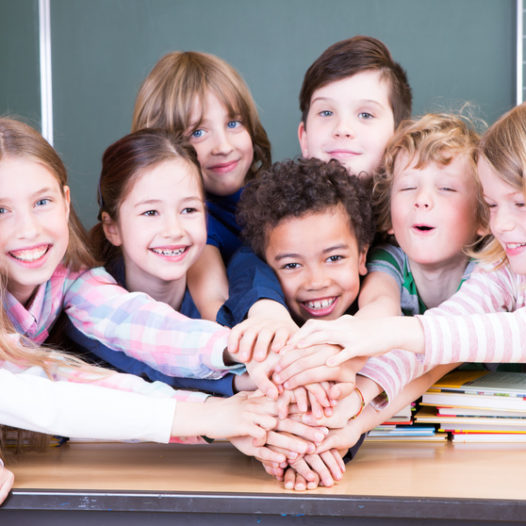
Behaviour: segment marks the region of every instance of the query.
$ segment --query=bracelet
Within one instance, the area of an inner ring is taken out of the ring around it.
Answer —
[[[361,390],[357,387],[356,386],[354,390],[358,393],[361,400],[361,405],[359,411],[353,416],[348,420],[352,420],[358,417],[362,412],[365,406],[365,400]]]

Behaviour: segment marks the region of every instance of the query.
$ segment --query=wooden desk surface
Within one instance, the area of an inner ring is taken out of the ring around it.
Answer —
[[[322,488],[302,493],[285,491],[278,482],[269,477],[255,460],[243,456],[227,443],[197,446],[142,444],[74,443],[42,453],[27,453],[10,466],[16,477],[15,490],[0,513],[0,523],[4,510],[29,508],[40,499],[33,509],[76,508],[81,502],[84,509],[134,509],[147,511],[208,512],[323,515],[353,517],[425,517],[439,520],[483,518],[494,522],[526,519],[526,448],[520,444],[415,444],[398,442],[393,444],[365,443],[354,460],[349,464],[343,481],[332,488]],[[53,504],[53,496],[59,495],[61,504]],[[116,503],[115,498],[124,496],[130,499]]]

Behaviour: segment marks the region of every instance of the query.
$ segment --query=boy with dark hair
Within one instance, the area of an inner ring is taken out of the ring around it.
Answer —
[[[277,276],[283,292],[286,304],[295,322],[300,325],[309,319],[334,320],[346,313],[354,314],[357,308],[355,303],[360,287],[360,277],[366,273],[365,261],[368,248],[374,236],[374,229],[370,200],[364,183],[355,176],[350,176],[345,168],[335,160],[324,162],[314,158],[277,163],[246,185],[238,205],[238,219],[244,239],[259,256],[265,260]],[[292,465],[293,470],[287,470],[284,475],[286,487],[300,489],[316,487],[319,483],[309,476],[318,476],[322,484],[329,487],[337,477],[337,469],[330,469],[336,464],[335,457],[341,464],[341,456],[336,449],[322,455],[310,454]],[[351,395],[339,401],[353,414],[360,408],[358,394]],[[346,460],[351,459],[362,444],[362,437],[347,454]],[[281,467],[274,471],[267,466],[268,472],[282,478]]]
[[[370,201],[363,185],[356,176],[349,176],[342,164],[333,160],[327,163],[314,158],[276,163],[246,186],[238,206],[238,220],[242,226],[243,237],[255,252],[274,270],[280,282],[287,305],[295,320],[300,324],[310,318],[323,319],[336,319],[349,310],[358,295],[360,276],[366,274],[365,261],[366,253],[374,234]]]
[[[412,96],[405,72],[399,64],[395,62],[386,46],[379,40],[366,36],[356,36],[332,45],[310,66],[305,75],[299,98],[302,118],[297,131],[303,157],[316,157],[322,160],[337,159],[353,174],[372,176],[380,163],[386,144],[401,121],[410,117]]]

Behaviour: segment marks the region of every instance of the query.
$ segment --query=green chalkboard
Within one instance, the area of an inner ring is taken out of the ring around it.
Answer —
[[[26,122],[40,129],[40,104],[38,6],[38,0],[0,0],[0,114],[20,117]]]
[[[55,145],[69,168],[74,202],[86,226],[94,224],[97,209],[95,193],[102,152],[107,145],[129,131],[134,100],[140,83],[159,58],[167,52],[178,49],[207,51],[218,55],[230,62],[242,73],[251,89],[272,142],[274,160],[298,154],[296,132],[299,116],[297,97],[304,71],[326,47],[336,41],[357,34],[368,34],[383,40],[406,69],[414,92],[414,108],[416,115],[431,110],[458,109],[465,100],[476,104],[479,116],[491,122],[515,103],[515,0],[198,0],[51,0],[51,22]],[[14,10],[21,2],[2,2],[0,14]],[[8,31],[15,31],[2,19]],[[24,6],[36,3],[22,0]],[[34,50],[26,51],[31,60]]]

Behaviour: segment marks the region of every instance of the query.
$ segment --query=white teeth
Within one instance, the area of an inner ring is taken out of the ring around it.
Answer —
[[[39,259],[48,251],[48,246],[38,248],[23,250],[19,250],[11,252],[10,253],[14,258],[26,262],[31,262]]]
[[[174,250],[164,249],[159,249],[153,248],[151,249],[154,253],[165,256],[176,256],[182,254],[185,250],[184,246],[183,248],[178,249]]]
[[[307,307],[314,310],[327,308],[333,304],[335,300],[335,298],[329,298],[331,299],[327,299],[312,301],[306,302]]]
[[[526,243],[508,243],[506,244],[509,249],[516,249],[522,247],[526,245]]]

